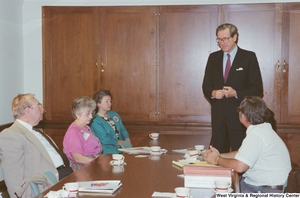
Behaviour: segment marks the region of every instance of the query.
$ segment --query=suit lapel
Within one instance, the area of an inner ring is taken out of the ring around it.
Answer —
[[[223,88],[224,80],[223,62],[223,57],[224,53],[221,49],[219,54],[218,52],[218,55],[216,59],[217,63],[215,64],[217,65],[216,72],[217,70],[216,74],[219,75],[215,77],[218,77],[215,79],[218,79],[218,85],[220,85],[220,88]]]
[[[15,131],[21,134],[30,142],[35,146],[37,150],[39,150],[44,157],[51,163],[53,164],[53,162],[50,156],[47,151],[43,145],[37,138],[34,134],[21,124],[17,121],[15,121],[12,127],[13,128],[15,128]]]

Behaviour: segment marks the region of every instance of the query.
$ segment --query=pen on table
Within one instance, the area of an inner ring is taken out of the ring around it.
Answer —
[[[199,162],[192,162],[188,164],[206,164],[206,161],[203,161]]]

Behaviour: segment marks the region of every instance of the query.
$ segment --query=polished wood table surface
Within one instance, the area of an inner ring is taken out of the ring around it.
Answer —
[[[206,150],[207,149],[208,149],[210,144],[211,136],[212,135],[184,135],[164,134],[160,134],[158,140],[153,140],[149,137],[145,137],[137,146],[156,146],[154,145],[160,146],[165,149],[168,150],[167,154],[177,154],[174,152],[172,152],[172,150],[181,149],[194,148],[195,145],[204,145]]]
[[[178,155],[167,155],[155,156],[158,158],[152,158],[149,156],[141,158],[136,157],[136,155],[124,154],[127,165],[121,166],[113,166],[109,163],[112,160],[111,155],[103,154],[89,164],[60,181],[52,187],[38,196],[36,197],[40,198],[44,197],[50,190],[56,191],[62,189],[63,185],[68,182],[100,180],[121,180],[123,186],[112,196],[119,198],[150,198],[155,191],[160,192],[169,192],[174,193],[174,188],[184,186],[184,179],[177,176],[182,174],[182,169],[172,164],[172,160],[176,160],[182,158]],[[81,193],[79,192],[77,197],[84,198],[88,198],[97,196],[101,196],[97,193]],[[233,177],[233,189],[239,188],[238,187],[237,173]],[[111,195],[104,196],[102,194],[101,197],[111,197]]]
[[[172,165],[172,160],[178,159],[179,155],[163,155],[150,160],[149,156],[142,158],[138,158],[134,155],[124,154],[126,165],[122,166],[113,166],[109,163],[112,159],[110,155],[103,154],[89,164],[65,178],[51,188],[51,189],[56,191],[62,189],[63,183],[78,181],[105,180],[121,180],[123,186],[116,192],[115,197],[130,198],[142,198],[151,197],[154,191],[167,192],[174,192],[174,188],[177,187],[184,186],[184,180],[176,175],[182,174],[181,169]],[[79,193],[77,197],[90,197],[92,196]],[[44,192],[37,197],[43,197],[48,191]]]

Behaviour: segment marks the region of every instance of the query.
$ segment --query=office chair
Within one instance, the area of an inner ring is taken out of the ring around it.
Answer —
[[[35,196],[39,195],[41,193],[37,185],[34,181],[33,181],[29,182],[29,183],[33,191]],[[54,184],[58,183],[57,182],[57,180],[55,176],[52,172],[48,171],[43,174],[46,175],[53,183]]]

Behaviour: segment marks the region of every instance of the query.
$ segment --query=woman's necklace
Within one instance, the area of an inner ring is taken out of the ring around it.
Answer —
[[[99,112],[98,115],[103,118],[108,118],[110,116],[105,112],[102,116]]]

